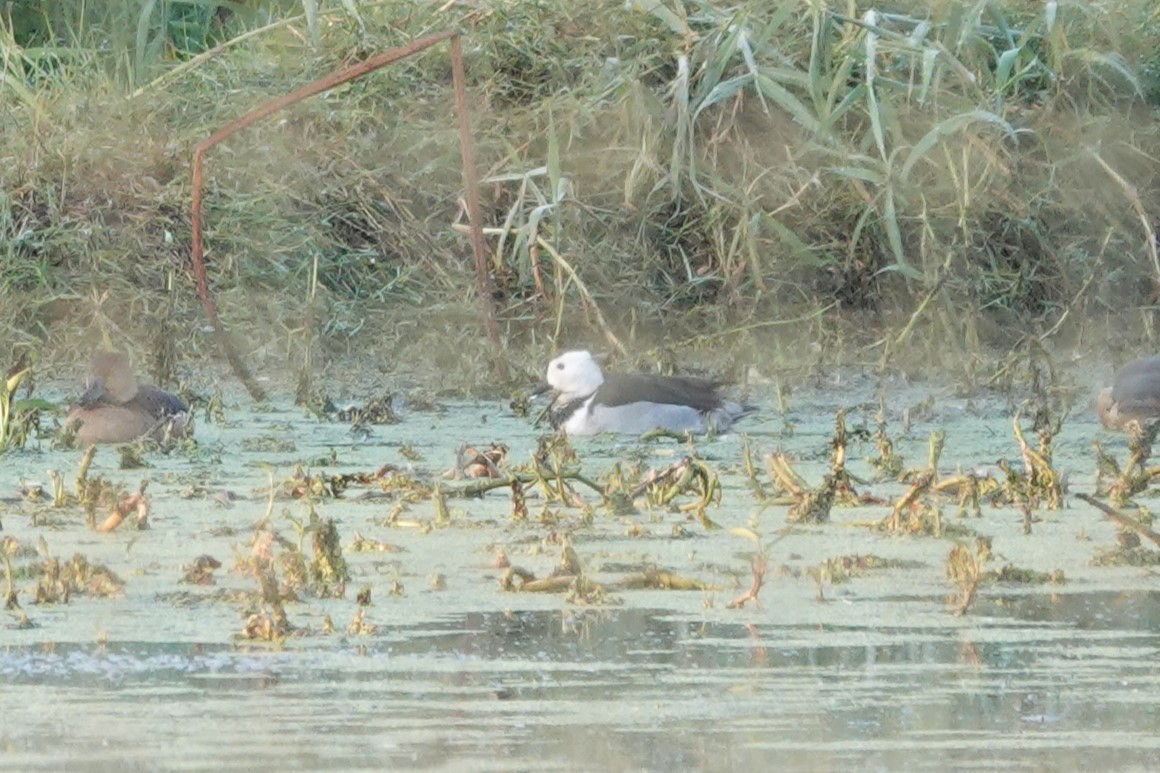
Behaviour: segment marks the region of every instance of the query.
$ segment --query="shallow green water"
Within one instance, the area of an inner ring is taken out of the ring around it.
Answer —
[[[267,506],[261,487],[289,476],[297,460],[336,473],[395,463],[428,480],[453,464],[457,445],[506,442],[513,462],[527,460],[538,433],[499,404],[448,404],[442,414],[404,412],[404,422],[356,441],[344,425],[317,423],[287,405],[268,412],[232,410],[230,426],[199,426],[200,455],[150,457],[149,471],[116,470],[116,454],[102,448],[93,470],[133,488],[147,475],[152,509],[148,531],[91,532],[78,510],[37,509],[11,499],[21,480],[43,480],[50,466],[72,475],[79,453],[28,450],[0,460],[3,533],[64,558],[78,552],[106,564],[126,581],[124,595],[34,606],[28,580],[18,581],[21,602],[37,628],[0,630],[0,767],[14,770],[411,768],[461,770],[751,769],[1154,768],[1160,765],[1156,655],[1160,642],[1160,586],[1150,570],[1093,567],[1093,554],[1112,545],[1115,530],[1083,503],[1043,513],[1028,537],[1016,510],[988,508],[965,525],[994,538],[994,564],[1067,573],[1062,586],[987,585],[965,618],[949,613],[944,565],[950,540],[880,534],[865,527],[890,512],[885,505],[833,510],[831,524],[800,528],[774,545],[760,607],[725,608],[748,584],[752,543],[724,529],[710,531],[674,512],[614,517],[599,509],[587,525],[576,508],[553,507],[556,524],[512,523],[505,489],[474,500],[451,500],[451,525],[427,529],[384,526],[392,502],[348,494],[316,503],[320,515],[337,519],[344,545],[360,534],[395,545],[401,552],[347,552],[352,574],[345,598],[287,604],[290,621],[304,633],[277,646],[240,640],[245,605],[216,598],[224,589],[253,590],[253,577],[230,571]],[[545,577],[559,560],[553,535],[564,532],[593,577],[607,581],[650,564],[717,585],[710,591],[617,591],[614,605],[570,605],[561,594],[520,594],[501,591],[493,555],[501,547],[513,563]],[[947,402],[897,442],[910,466],[923,466],[930,429],[948,430],[942,470],[1017,459],[1007,407],[995,401],[976,404]],[[849,426],[872,422],[874,406],[853,404],[847,388],[794,405],[792,436],[773,412],[743,425],[758,456],[783,447],[812,482],[825,467],[835,405],[849,405]],[[731,435],[697,444],[701,455],[724,472],[722,503],[708,514],[723,527],[754,525],[767,537],[785,524],[785,507],[759,508],[739,472],[741,437]],[[651,467],[669,464],[686,451],[679,442],[598,438],[575,443],[587,474],[598,476],[620,458],[644,457]],[[1090,442],[1097,436],[1123,456],[1123,442],[1083,416],[1073,420],[1056,444],[1057,464],[1071,471],[1071,488],[1090,492],[1095,467]],[[825,559],[850,553],[905,560],[910,568],[879,570],[823,590],[804,572]],[[216,586],[181,585],[182,567],[203,553],[221,560]],[[363,586],[373,591],[366,618],[378,631],[354,636],[345,632]],[[276,501],[272,524],[291,540],[294,531],[282,511],[301,518],[304,504]],[[245,451],[241,441],[260,436],[291,439],[293,451]],[[851,470],[868,476],[869,443],[851,446]],[[434,506],[421,501],[403,518],[431,525]],[[924,396],[913,388],[891,398],[897,411]],[[898,496],[899,484],[865,484],[874,494]],[[225,489],[239,497],[223,509],[210,496]],[[404,443],[423,455],[416,463],[400,455]],[[337,632],[321,633],[328,614]],[[337,463],[318,464],[334,449]]]

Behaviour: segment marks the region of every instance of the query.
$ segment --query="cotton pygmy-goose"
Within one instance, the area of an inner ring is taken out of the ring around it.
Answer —
[[[106,443],[124,443],[146,436],[159,440],[185,435],[191,429],[187,405],[175,395],[156,386],[138,383],[131,370],[128,359],[124,354],[112,352],[98,352],[92,358],[83,394],[71,407],[64,423],[65,427],[75,427],[77,444],[84,446]]]
[[[607,432],[638,434],[657,429],[695,433],[727,431],[735,421],[753,412],[755,408],[724,399],[718,392],[718,383],[706,379],[679,376],[603,374],[597,362],[587,350],[564,352],[549,363],[546,375],[547,384],[558,393],[548,411],[548,417],[553,427],[571,435],[589,435]]]

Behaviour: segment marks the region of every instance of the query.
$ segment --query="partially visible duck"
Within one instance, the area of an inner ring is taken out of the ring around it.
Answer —
[[[158,440],[182,436],[190,430],[188,407],[179,397],[156,386],[139,383],[132,373],[128,359],[123,353],[99,352],[92,357],[83,395],[71,406],[64,423],[65,428],[75,427],[76,442],[82,446],[106,443],[125,443],[145,436]]]
[[[1102,424],[1109,429],[1121,429],[1131,422],[1160,418],[1160,354],[1134,360],[1125,364],[1114,374],[1111,386],[1105,388],[1099,393],[1096,403],[1097,413]]]
[[[695,433],[727,431],[735,421],[753,412],[754,408],[724,399],[718,392],[718,383],[695,377],[648,375],[604,375],[595,359],[587,350],[564,352],[549,363],[546,376],[547,384],[558,392],[548,411],[549,420],[553,427],[571,435],[589,435],[605,432],[640,434],[656,429]]]

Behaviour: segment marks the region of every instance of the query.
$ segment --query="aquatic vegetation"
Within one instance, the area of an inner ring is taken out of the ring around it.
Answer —
[[[868,463],[873,467],[879,480],[891,480],[900,478],[905,470],[905,462],[902,456],[896,453],[894,443],[886,431],[886,422],[884,408],[880,406],[876,418],[876,428],[872,440],[877,451],[877,455],[868,459]]]
[[[364,552],[392,553],[405,552],[404,548],[390,543],[369,538],[356,531],[352,539],[351,543],[345,550],[353,553]]]
[[[334,418],[340,421],[349,423],[353,434],[368,434],[370,425],[384,425],[400,423],[402,419],[394,409],[394,395],[388,391],[378,396],[370,399],[363,406],[352,406],[334,411]]]
[[[126,493],[123,483],[115,482],[104,476],[90,476],[89,471],[96,453],[96,445],[87,448],[82,455],[77,474],[74,494],[70,495],[65,490],[62,476],[54,470],[48,470],[53,486],[53,508],[65,508],[77,503],[84,510],[88,527],[105,532],[115,529],[130,515],[135,515],[135,529],[148,529],[149,501],[145,494],[148,483],[147,479],[141,479],[136,492]],[[97,519],[99,511],[107,511],[109,515],[98,525]]]
[[[96,530],[102,532],[108,532],[117,528],[131,514],[136,515],[135,528],[140,529],[147,529],[150,504],[148,499],[145,495],[147,481],[142,481],[138,491],[121,497],[113,504],[109,516],[100,524],[96,526]]]
[[[146,468],[150,465],[145,461],[143,454],[144,446],[144,441],[140,440],[133,443],[122,444],[117,447],[119,461],[118,466],[121,470]]]
[[[1005,564],[1003,567],[987,571],[984,575],[984,581],[989,582],[1018,584],[1023,585],[1042,585],[1047,584],[1060,585],[1066,582],[1066,577],[1063,570],[1041,571],[1017,567],[1011,564]]]
[[[827,585],[839,585],[858,577],[862,577],[875,570],[905,568],[915,568],[920,565],[915,562],[896,559],[886,559],[868,553],[868,555],[853,555],[830,557],[805,571],[817,584],[817,601],[826,602],[825,589]]]
[[[1042,506],[1052,510],[1061,509],[1063,500],[1063,475],[1052,466],[1052,441],[1062,427],[1062,417],[1054,419],[1045,406],[1036,411],[1034,423],[1038,445],[1034,448],[1025,440],[1020,424],[1020,411],[1016,412],[1012,420],[1012,428],[1023,461],[1024,471],[1022,476],[1005,469],[1007,476],[1002,497],[1011,502],[1024,503],[1032,509]]]
[[[930,496],[937,473],[933,470],[929,470],[915,477],[905,493],[896,500],[889,515],[878,524],[878,528],[885,531],[902,531],[940,536],[944,533],[941,512],[938,505]]]
[[[939,475],[938,465],[946,444],[946,431],[941,429],[932,430],[928,437],[928,445],[927,460],[926,467],[908,470],[903,474],[901,480],[906,483],[928,474],[932,474],[937,482]]]
[[[183,567],[183,575],[179,582],[184,584],[201,585],[212,585],[217,584],[212,572],[222,567],[221,562],[207,554],[196,557],[191,564]]]
[[[865,576],[871,572],[877,570],[905,568],[917,568],[916,562],[897,559],[888,559],[872,554],[857,554],[853,555],[836,556],[826,559],[815,569],[824,576],[826,582],[832,585],[839,585],[856,578]]]
[[[378,632],[379,628],[378,626],[366,620],[366,610],[360,607],[355,613],[351,621],[347,626],[346,631],[348,635],[357,636],[365,636],[372,635]]]
[[[788,495],[791,504],[798,505],[810,495],[811,491],[808,483],[793,468],[789,456],[783,452],[777,451],[766,455],[765,460],[773,482],[776,486],[777,496]],[[822,521],[828,520],[828,505],[825,510],[817,520]],[[832,491],[829,498],[832,502]]]
[[[507,591],[532,592],[566,592],[579,580],[589,591],[594,590],[594,586],[588,586],[586,581],[582,580],[583,570],[579,557],[565,537],[560,542],[560,551],[557,564],[547,578],[538,579],[533,572],[510,564],[505,557],[497,557],[496,565],[505,570],[500,577],[500,587]]]
[[[437,526],[446,526],[450,524],[451,520],[451,514],[447,504],[446,498],[440,486],[436,484],[431,495],[431,501],[435,515],[434,521]]]
[[[244,639],[254,639],[275,642],[283,639],[295,630],[290,624],[284,613],[284,609],[278,607],[276,611],[251,613],[245,620],[240,636]]]
[[[35,592],[35,604],[43,604],[68,603],[73,595],[83,595],[99,598],[122,594],[126,582],[105,565],[93,562],[83,554],[75,553],[69,561],[65,562],[49,556],[44,558]]]
[[[638,573],[625,575],[616,581],[604,584],[610,590],[640,590],[644,589],[690,591],[713,591],[721,589],[716,585],[694,578],[683,576],[675,572],[654,567],[646,567]]]
[[[388,595],[395,597],[400,597],[405,595],[406,590],[400,575],[401,568],[399,562],[393,562],[392,569],[388,591]]]
[[[861,495],[854,485],[861,482],[846,469],[847,446],[851,438],[845,424],[845,409],[836,412],[830,452],[831,461],[830,468],[817,487],[811,488],[805,480],[793,470],[787,455],[781,452],[766,455],[766,461],[774,482],[792,501],[787,520],[792,523],[823,523],[829,521],[831,508],[836,505],[849,506],[857,504],[876,503],[880,501],[871,495]],[[858,439],[864,440],[869,436],[863,429],[852,434]]]
[[[726,606],[731,609],[744,607],[751,600],[758,608],[760,604],[758,599],[760,592],[764,585],[767,569],[767,547],[761,543],[761,539],[757,533],[749,529],[743,528],[736,528],[729,531],[734,534],[748,539],[754,542],[756,549],[750,559],[750,566],[752,577],[751,584],[745,592],[728,602]]]
[[[559,555],[557,563],[547,578],[537,578],[535,574],[529,570],[509,564],[505,556],[497,556],[496,565],[504,570],[500,578],[500,587],[506,591],[537,593],[575,593],[577,598],[583,599],[592,594],[603,593],[603,588],[585,578],[582,563],[567,537],[558,540],[559,544]]]
[[[1146,490],[1153,480],[1160,476],[1160,467],[1147,465],[1160,428],[1160,421],[1147,422],[1142,426],[1137,421],[1128,427],[1128,456],[1122,467],[1111,455],[1106,452],[1098,441],[1093,442],[1097,468],[1096,483],[1097,493],[1108,496],[1116,506],[1123,506],[1134,496]]]
[[[509,407],[515,416],[522,418],[526,418],[530,410],[532,396],[525,392],[518,394],[510,400]],[[546,407],[539,418],[536,421],[537,426],[543,418],[546,418],[548,408]]]
[[[760,468],[754,460],[750,437],[746,434],[742,434],[742,445],[741,449],[742,465],[748,485],[754,498],[760,503],[765,503],[770,496],[760,478]]]
[[[730,528],[729,533],[751,541],[754,545],[755,549],[749,560],[752,579],[749,588],[739,596],[727,603],[727,608],[741,608],[750,601],[754,602],[755,606],[760,606],[758,599],[761,590],[764,585],[768,568],[768,556],[770,548],[793,533],[793,527],[787,526],[775,532],[774,537],[767,542],[763,542],[761,536],[753,529],[745,527]]]
[[[512,521],[523,521],[527,520],[529,514],[523,485],[518,477],[511,478],[511,494],[512,504],[511,517]]]
[[[691,496],[693,501],[677,506],[678,511],[692,513],[706,529],[717,528],[706,513],[707,507],[715,503],[719,504],[722,494],[717,472],[705,463],[693,456],[686,456],[666,468],[649,470],[631,492],[627,496],[633,500],[643,496],[649,508],[668,508],[678,497]]]
[[[790,468],[788,458],[782,453],[768,454],[766,459],[771,472],[779,487],[793,498],[794,502],[787,515],[787,520],[792,523],[823,523],[829,521],[830,510],[833,506],[839,479],[831,473],[827,473],[817,488],[810,488],[800,476]]]
[[[984,566],[992,556],[991,539],[984,537],[976,537],[973,551],[963,544],[956,544],[949,551],[946,561],[946,574],[948,581],[957,591],[957,596],[948,599],[948,604],[952,606],[954,615],[959,616],[966,614],[977,595],[980,583],[984,576]]]
[[[620,605],[624,600],[611,595],[614,591],[627,591],[649,589],[683,591],[707,591],[717,589],[714,585],[653,566],[645,566],[635,571],[627,571],[605,582],[596,582],[588,576],[578,554],[567,537],[562,536],[557,539],[560,545],[559,561],[547,577],[539,578],[531,571],[511,564],[504,552],[498,553],[492,565],[503,570],[499,581],[501,589],[511,592],[546,593],[563,593],[567,603],[587,605]]]
[[[92,527],[96,526],[96,514],[98,509],[113,505],[123,495],[123,489],[113,483],[107,478],[102,476],[84,478],[84,486],[79,489],[77,498],[85,511],[88,525]]]
[[[580,460],[567,435],[560,433],[540,435],[529,466],[520,468],[518,472],[531,473],[539,489],[545,496],[547,502],[558,502],[564,504],[576,504],[581,501],[569,481],[580,482],[599,492],[599,486],[580,474]]]
[[[367,473],[332,474],[308,472],[302,465],[297,465],[290,477],[282,482],[277,489],[277,496],[284,498],[309,500],[340,498],[351,485],[368,485],[379,479],[375,474]]]
[[[0,380],[0,454],[11,448],[23,448],[33,433],[39,430],[41,413],[53,409],[49,403],[29,396],[22,399],[17,397],[17,391],[32,369],[25,352]]]
[[[1000,484],[989,474],[981,475],[975,472],[970,472],[939,479],[932,488],[935,493],[954,498],[957,502],[959,517],[966,517],[968,514],[976,518],[982,518],[981,502],[996,491]]]
[[[312,547],[312,556],[307,568],[308,588],[313,595],[320,597],[342,597],[345,593],[345,585],[350,579],[347,563],[343,555],[337,525],[333,518],[318,518],[312,509],[310,519]]]
[[[938,657],[968,667],[972,656],[987,660],[975,628],[932,613],[950,596],[948,610],[1000,617],[1014,639],[1052,619],[1046,650],[1073,637],[1060,615],[1090,581],[1147,586],[1137,573],[1091,568],[1089,560],[1100,551],[1074,537],[1081,527],[1109,544],[1110,525],[1093,528],[1094,510],[1075,499],[1068,513],[1044,519],[1033,540],[1017,539],[1017,510],[991,508],[986,491],[995,482],[976,466],[989,463],[1010,439],[1010,415],[995,399],[975,415],[952,403],[946,432],[896,438],[898,451],[929,466],[881,483],[863,484],[873,450],[850,432],[844,461],[859,495],[857,510],[832,509],[830,523],[793,527],[784,544],[770,548],[793,502],[753,495],[753,478],[768,493],[776,487],[756,451],[763,443],[778,443],[776,423],[755,424],[749,470],[742,437],[724,438],[689,455],[685,446],[599,438],[575,443],[576,458],[551,469],[529,460],[538,438],[490,406],[450,410],[434,432],[406,426],[383,442],[349,445],[342,425],[319,427],[296,412],[286,434],[299,439],[305,477],[350,476],[338,499],[308,492],[298,501],[282,501],[278,484],[297,473],[291,460],[267,467],[235,450],[251,425],[241,420],[210,442],[233,446],[223,461],[189,466],[184,459],[157,460],[149,488],[152,533],[99,535],[84,530],[76,501],[51,528],[65,540],[86,539],[101,546],[100,560],[129,582],[127,601],[176,624],[150,632],[170,652],[188,650],[183,637],[271,663],[276,670],[406,647],[407,659],[450,653],[506,660],[516,653],[584,661],[591,648],[575,649],[594,611],[607,617],[615,633],[655,609],[664,613],[620,654],[602,647],[602,658],[662,664],[675,643],[695,657],[765,674],[770,658],[804,668],[830,668],[812,652],[841,647],[840,671],[868,661],[857,643],[865,629],[904,657]],[[985,560],[972,592],[969,572],[944,577],[945,542],[909,536],[908,529],[952,533],[954,505],[976,517],[967,524],[994,536],[995,556]],[[309,517],[312,505],[318,522],[333,517],[353,594],[344,601],[314,596],[312,570],[317,524]],[[95,602],[48,614],[30,603],[34,581],[20,579],[30,562],[13,559],[17,596],[43,629],[37,640],[87,639]],[[795,473],[832,467],[832,412],[799,416],[799,436],[784,449]],[[486,439],[468,448],[458,441],[481,413],[509,452],[490,460],[500,477],[444,479],[456,456],[471,463],[490,446]],[[716,478],[716,494],[705,511],[722,526],[748,525],[748,532],[704,529],[673,510],[700,501],[702,481],[688,477],[689,489],[664,503],[641,486],[655,485],[658,498],[695,471],[689,463],[703,463]],[[23,481],[3,502],[4,527],[26,539],[35,505]],[[1069,426],[1055,452],[1061,467],[1092,459],[1084,426]],[[98,453],[87,476],[134,492],[138,478],[116,469],[115,455]],[[899,506],[899,536],[868,532],[864,525],[886,518]],[[556,492],[560,479],[585,502],[546,499],[540,477]],[[404,463],[397,449],[408,443],[432,462],[427,468]],[[229,543],[247,556],[232,573],[215,568],[214,555],[230,565]],[[495,546],[503,546],[515,567],[488,568]],[[228,489],[240,492],[230,509],[219,509],[212,498]],[[110,651],[118,652],[130,631],[110,626]],[[464,691],[487,690],[490,675],[474,672]],[[611,510],[613,495],[653,515]],[[932,641],[920,656],[908,642],[913,630]],[[1058,568],[1077,588],[1057,595]],[[257,491],[270,503],[268,513],[252,512]],[[566,476],[591,472],[595,489]],[[464,621],[463,631],[443,627],[448,616]],[[914,516],[923,507],[941,508],[941,516]],[[811,651],[784,661],[803,640]],[[503,585],[478,581],[482,574],[498,579],[507,568]],[[261,433],[280,419],[263,414]],[[436,484],[447,515],[437,516]],[[14,608],[3,623],[24,620]],[[860,399],[859,410],[873,412],[873,403]],[[53,491],[41,472],[46,500]],[[255,543],[242,547],[253,529]]]
[[[953,614],[960,616],[966,614],[977,597],[980,586],[986,583],[1002,583],[1024,585],[1062,585],[1066,580],[1065,572],[1061,569],[1042,571],[1018,567],[1010,563],[996,569],[983,569],[993,556],[991,538],[979,537],[975,541],[975,551],[960,543],[952,547],[947,557],[946,570],[948,582],[959,592],[956,597],[948,598],[948,602],[953,608]]]
[[[203,408],[202,413],[204,420],[207,424],[225,424],[226,418],[224,404],[224,398],[220,383],[214,383],[209,399],[199,401],[195,399],[190,401],[191,407],[195,407],[200,402]]]
[[[527,519],[526,489],[535,486],[544,499],[544,504],[556,503],[571,507],[583,507],[583,500],[572,486],[573,482],[580,483],[594,491],[604,499],[602,487],[581,473],[579,459],[564,435],[546,435],[540,437],[530,463],[512,468],[506,472],[497,468],[500,477],[483,476],[473,482],[453,487],[437,485],[431,496],[436,508],[437,523],[446,523],[450,518],[445,499],[451,496],[463,498],[477,497],[495,489],[506,488],[511,490],[513,520]],[[497,460],[506,455],[506,447],[498,443]],[[480,469],[486,469],[488,462],[480,461]],[[541,519],[548,516],[546,509],[541,514]]]
[[[289,620],[284,607],[284,601],[294,599],[293,593],[278,582],[272,550],[275,535],[261,528],[255,532],[251,554],[243,563],[256,580],[258,587],[257,601],[260,605],[260,610],[247,612],[240,636],[245,639],[256,639],[268,641],[280,641],[296,630]],[[301,557],[300,551],[289,551],[293,555]]]
[[[241,449],[247,452],[290,453],[297,451],[297,446],[291,438],[275,435],[260,435],[256,436],[247,436],[241,440]]]
[[[1141,544],[1141,537],[1160,547],[1160,534],[1152,529],[1152,515],[1145,510],[1140,510],[1141,518],[1134,518],[1116,509],[1085,493],[1077,492],[1076,497],[1093,506],[1120,528],[1117,534],[1117,545],[1113,548],[1100,551],[1094,561],[1099,565],[1121,565],[1148,566],[1160,563],[1160,552],[1144,548]]]
[[[486,450],[480,451],[473,447],[465,445],[459,446],[456,450],[456,462],[453,468],[444,473],[444,478],[458,478],[462,477],[475,478],[497,478],[503,475],[501,469],[506,466],[508,446],[502,443],[493,443]]]
[[[64,483],[64,479],[60,472],[54,469],[49,469],[47,473],[50,479],[52,486],[52,495],[51,502],[53,508],[62,508],[66,506],[70,500],[70,498]]]
[[[19,546],[19,540],[9,535],[0,540],[0,556],[3,560],[5,569],[5,610],[11,610],[19,607],[12,563],[12,559]]]
[[[965,515],[969,509],[972,514],[981,517],[981,499],[997,489],[998,485],[989,475],[979,475],[973,472],[941,478],[938,466],[947,441],[944,429],[931,431],[928,441],[927,464],[926,468],[907,470],[900,479],[909,484],[908,488],[895,502],[889,515],[877,524],[879,529],[942,536],[948,532],[963,535],[971,534],[970,530],[959,524],[948,524],[944,522],[939,500],[947,496],[957,500],[959,516]]]
[[[383,494],[397,499],[400,506],[428,499],[434,494],[434,484],[423,482],[393,465],[385,465],[375,470],[370,477],[372,484]]]
[[[604,507],[612,516],[633,516],[639,513],[632,495],[639,481],[645,474],[645,465],[641,462],[630,462],[618,459],[598,480],[604,499]]]
[[[534,573],[517,566],[511,566],[506,568],[500,579],[500,587],[506,591],[529,592],[563,592],[569,589],[576,578],[572,576],[566,577],[552,577],[545,579],[537,579]]]
[[[75,499],[83,503],[88,499],[87,492],[89,488],[88,472],[91,466],[97,450],[95,445],[86,449],[82,454],[78,467],[74,485]]]
[[[1042,507],[1052,510],[1062,509],[1067,477],[1053,466],[1053,444],[1068,414],[1066,397],[1053,361],[1038,339],[1029,336],[1020,349],[1009,352],[1003,371],[1013,382],[1021,377],[1030,393],[1033,412],[1032,428],[1037,435],[1034,448],[1026,439],[1021,424],[1023,405],[1014,412],[1011,424],[1022,462],[1022,471],[1018,471],[1001,458],[998,463],[1004,474],[1004,480],[992,496],[993,503],[1018,506],[1023,512],[1024,533],[1031,534],[1033,511]]]

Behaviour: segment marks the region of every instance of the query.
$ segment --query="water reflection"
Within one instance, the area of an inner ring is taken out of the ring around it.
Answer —
[[[43,645],[0,649],[0,726],[6,766],[106,769],[128,765],[233,769],[279,768],[619,769],[795,767],[927,768],[951,764],[980,767],[1157,767],[1160,747],[1155,739],[1160,689],[1153,663],[1160,637],[1157,593],[1015,595],[982,602],[970,626],[949,618],[942,627],[776,626],[689,620],[668,611],[629,609],[466,614],[403,628],[384,627],[379,636],[355,641],[336,636],[291,640],[282,651],[184,644]]]

